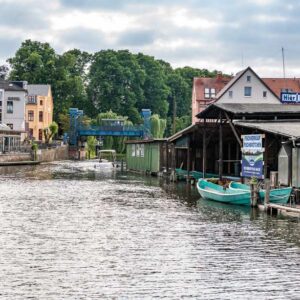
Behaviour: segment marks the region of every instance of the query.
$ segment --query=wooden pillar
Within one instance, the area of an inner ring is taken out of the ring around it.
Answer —
[[[189,178],[190,166],[190,160],[191,162],[190,155],[190,135],[188,135],[187,148],[187,170],[188,176]]]
[[[267,177],[267,173],[268,157],[268,136],[269,135],[265,134],[265,141],[264,146],[265,150],[264,155],[264,179],[268,178]]]
[[[166,154],[165,152],[166,163],[165,161],[166,165],[166,171],[168,175],[169,169],[169,144],[170,143],[166,142],[165,148]]]
[[[265,209],[266,209],[270,201],[270,180],[266,179],[265,180],[265,194],[264,203]]]
[[[220,111],[220,116],[219,133],[219,179],[222,180],[223,172],[223,133],[222,118],[222,114]]]
[[[203,159],[202,164],[203,178],[207,177],[206,176],[206,130],[204,127],[203,131],[202,140],[202,152],[203,154],[202,161]]]
[[[231,164],[231,144],[229,141],[228,146],[228,156],[227,160],[228,158],[227,171],[228,176],[231,172],[230,168]]]

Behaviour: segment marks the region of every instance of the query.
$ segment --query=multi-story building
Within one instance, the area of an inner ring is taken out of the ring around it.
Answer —
[[[222,75],[221,73],[218,73],[216,77],[212,78],[198,77],[194,78],[192,96],[192,125],[200,121],[196,116],[196,115],[207,107],[207,106],[215,101],[217,93],[231,80],[231,77]]]
[[[29,138],[39,141],[44,141],[43,129],[47,128],[52,123],[53,119],[53,101],[51,89],[51,86],[46,84],[29,84],[27,88],[28,90],[28,98],[26,106],[26,119],[28,130],[28,134]]]
[[[27,81],[5,81],[1,80],[0,83],[0,123],[8,126],[12,129],[16,131],[22,132],[21,139],[23,140],[25,137],[25,106],[27,94]]]

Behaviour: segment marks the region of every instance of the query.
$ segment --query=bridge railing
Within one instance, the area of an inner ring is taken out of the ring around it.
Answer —
[[[142,125],[123,125],[125,126],[119,125],[106,125],[98,126],[94,125],[90,126],[84,125],[80,125],[78,129],[81,130],[86,130],[105,131],[113,131],[111,132],[118,131],[142,131],[144,130],[144,126]]]

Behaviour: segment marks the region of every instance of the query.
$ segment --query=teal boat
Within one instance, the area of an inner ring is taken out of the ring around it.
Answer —
[[[175,170],[176,174],[178,180],[183,180],[187,178],[188,174],[188,171],[180,168],[176,168]],[[195,180],[199,180],[199,179],[203,178],[203,172],[195,171],[190,171],[189,174],[189,176],[195,179]],[[205,173],[205,178],[211,178],[218,177],[218,175],[217,174],[209,173]]]
[[[279,204],[286,204],[289,200],[292,191],[292,187],[287,187],[285,188],[271,189],[270,192],[270,203]],[[229,188],[233,190],[239,190],[250,191],[250,186],[248,185],[237,182],[230,182]],[[263,202],[265,197],[266,192],[264,189],[260,189],[259,192],[259,196],[261,201]]]
[[[177,179],[178,180],[185,180],[188,174],[188,171],[180,168],[176,168],[175,171]]]
[[[197,187],[198,191],[203,199],[207,199],[224,203],[239,205],[250,205],[250,191],[240,190],[236,190],[227,188],[227,189],[219,185],[209,182],[204,179],[200,179],[197,184]]]

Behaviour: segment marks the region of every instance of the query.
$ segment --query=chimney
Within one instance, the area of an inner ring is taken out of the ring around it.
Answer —
[[[217,79],[221,79],[222,77],[222,72],[221,71],[217,71],[217,76],[216,77]]]

